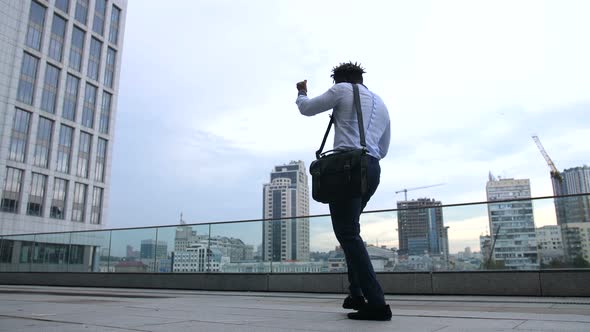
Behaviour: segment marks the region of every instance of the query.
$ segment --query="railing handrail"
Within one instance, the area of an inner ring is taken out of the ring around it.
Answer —
[[[20,236],[39,235],[60,234],[115,231],[132,230],[171,227],[182,227],[214,225],[255,222],[262,222],[299,219],[327,217],[331,214],[320,214],[318,215],[312,215],[291,217],[279,218],[245,219],[241,220],[221,221],[215,221],[196,223],[148,226],[102,229],[66,231],[64,232],[54,232],[11,234],[0,235],[0,239],[6,237]],[[416,210],[432,208],[442,208],[466,206],[481,205],[495,203],[501,203],[525,201],[531,201],[548,199],[589,196],[590,193],[581,193],[579,194],[573,194],[553,196],[545,196],[518,198],[499,200],[481,201],[473,202],[418,206],[420,207],[399,208],[364,211],[362,214],[366,214],[412,210]]]

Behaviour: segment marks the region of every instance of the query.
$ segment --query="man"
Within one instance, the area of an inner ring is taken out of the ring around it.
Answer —
[[[323,94],[311,99],[307,97],[307,80],[297,83],[298,95],[296,103],[302,115],[311,116],[332,109],[335,127],[334,142],[334,149],[361,149],[357,114],[352,101],[354,101],[352,84],[358,84],[368,155],[368,189],[366,195],[358,198],[336,201],[329,204],[334,232],[345,254],[348,270],[349,288],[350,292],[343,304],[343,308],[359,310],[348,314],[349,319],[366,320],[390,320],[392,315],[389,305],[386,305],[383,291],[377,279],[364,243],[360,235],[360,215],[369,200],[376,190],[380,180],[380,169],[379,160],[387,155],[390,139],[390,121],[388,111],[380,97],[370,91],[363,83],[364,70],[359,64],[350,62],[341,64],[333,69],[332,77],[335,84]]]

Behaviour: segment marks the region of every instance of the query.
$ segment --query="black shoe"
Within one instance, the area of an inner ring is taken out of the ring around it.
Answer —
[[[363,296],[356,296],[348,295],[345,299],[343,303],[342,307],[346,309],[351,309],[358,310],[366,304],[365,300]]]
[[[389,305],[375,305],[367,304],[361,308],[358,312],[348,314],[348,319],[361,320],[389,321],[391,321],[392,313]]]

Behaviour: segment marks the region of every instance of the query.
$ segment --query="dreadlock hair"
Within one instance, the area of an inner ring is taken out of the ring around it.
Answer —
[[[356,62],[355,63],[351,62],[345,63],[341,63],[337,66],[333,68],[331,76],[335,83],[339,83],[346,82],[350,83],[363,84],[363,78],[362,74],[365,73],[364,68],[360,67],[362,66]]]

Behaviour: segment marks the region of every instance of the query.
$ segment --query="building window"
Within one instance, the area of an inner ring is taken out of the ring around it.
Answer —
[[[99,70],[101,53],[102,43],[94,37],[91,40],[90,49],[90,53],[89,57],[87,75],[94,80],[98,81]]]
[[[107,148],[107,140],[100,138],[98,140],[96,156],[95,173],[95,180],[100,182],[104,182],[104,170],[106,158]]]
[[[56,8],[57,8],[66,13],[70,12],[69,11],[69,0],[56,0],[55,3]]]
[[[68,73],[66,83],[66,88],[64,98],[62,117],[71,121],[75,121],[75,117],[76,113],[79,84],[80,79],[69,74]]]
[[[83,54],[84,45],[85,37],[85,32],[77,27],[74,26],[72,33],[70,53],[69,63],[69,67],[79,72],[81,71],[82,58]]]
[[[73,204],[72,211],[72,220],[74,221],[83,222],[84,220],[85,209],[86,197],[87,185],[80,183],[75,183],[74,194]]]
[[[54,185],[52,201],[50,211],[50,217],[56,219],[65,219],[65,208],[66,196],[68,185],[68,181],[60,178],[55,178]]]
[[[105,86],[110,87],[108,88],[113,88],[113,83],[115,67],[116,51],[113,49],[109,47],[107,51],[106,65],[105,72],[104,82]]]
[[[60,131],[58,148],[57,157],[57,165],[56,170],[63,173],[69,173],[71,152],[72,146],[72,140],[74,129],[65,125],[61,125]]]
[[[66,20],[59,16],[54,14],[53,19],[50,41],[48,55],[53,59],[61,63],[62,58],[64,39],[65,38]]]
[[[112,7],[110,26],[109,35],[109,42],[115,45],[117,44],[118,40],[119,29],[119,25],[121,10],[115,6]]]
[[[112,97],[112,95],[108,93],[103,91],[102,99],[102,103],[100,117],[99,128],[99,132],[103,134],[108,134],[109,128],[110,116]]]
[[[80,132],[80,137],[78,154],[77,173],[78,176],[86,178],[88,177],[88,172],[90,157],[90,153],[92,136],[89,134],[84,132]]]
[[[21,162],[25,161],[27,142],[28,144],[28,137],[31,113],[18,109],[16,109],[12,128],[10,145],[9,150],[9,159],[14,161]]]
[[[45,15],[46,8],[38,3],[32,0],[29,14],[29,18],[27,30],[26,41],[26,45],[40,52],[41,46],[41,39],[43,34],[43,30]]]
[[[21,70],[18,88],[17,97],[18,101],[31,105],[33,105],[33,100],[35,83],[37,74],[38,62],[39,60],[35,57],[27,53],[24,53]]]
[[[7,167],[6,176],[4,180],[4,188],[2,196],[2,200],[0,206],[0,211],[6,212],[17,213],[18,211],[19,205],[23,171],[22,170],[9,167]]]
[[[102,36],[104,32],[104,25],[106,13],[106,0],[96,0],[95,5],[95,10],[93,24],[93,31]]]
[[[33,162],[34,165],[39,167],[48,168],[49,158],[49,152],[51,147],[51,143],[53,130],[53,121],[40,116],[38,125],[37,136]]]
[[[41,109],[52,114],[55,113],[56,99],[57,93],[60,74],[60,69],[54,66],[47,64],[46,68],[45,79],[42,96],[41,105]]]
[[[42,216],[43,210],[43,204],[45,196],[46,185],[47,181],[47,176],[42,174],[32,173],[31,189],[27,206],[27,214],[34,216]]]
[[[82,125],[83,125],[89,128],[93,128],[93,123],[96,105],[96,100],[97,88],[92,85],[87,83],[86,85],[85,92],[83,108],[82,121]]]
[[[101,224],[101,215],[103,196],[103,189],[98,187],[94,187],[93,192],[93,196],[91,212],[91,218],[90,223],[93,224]]]
[[[86,25],[87,21],[89,2],[88,0],[77,0],[76,4],[75,13],[75,19],[79,22],[84,25]]]

